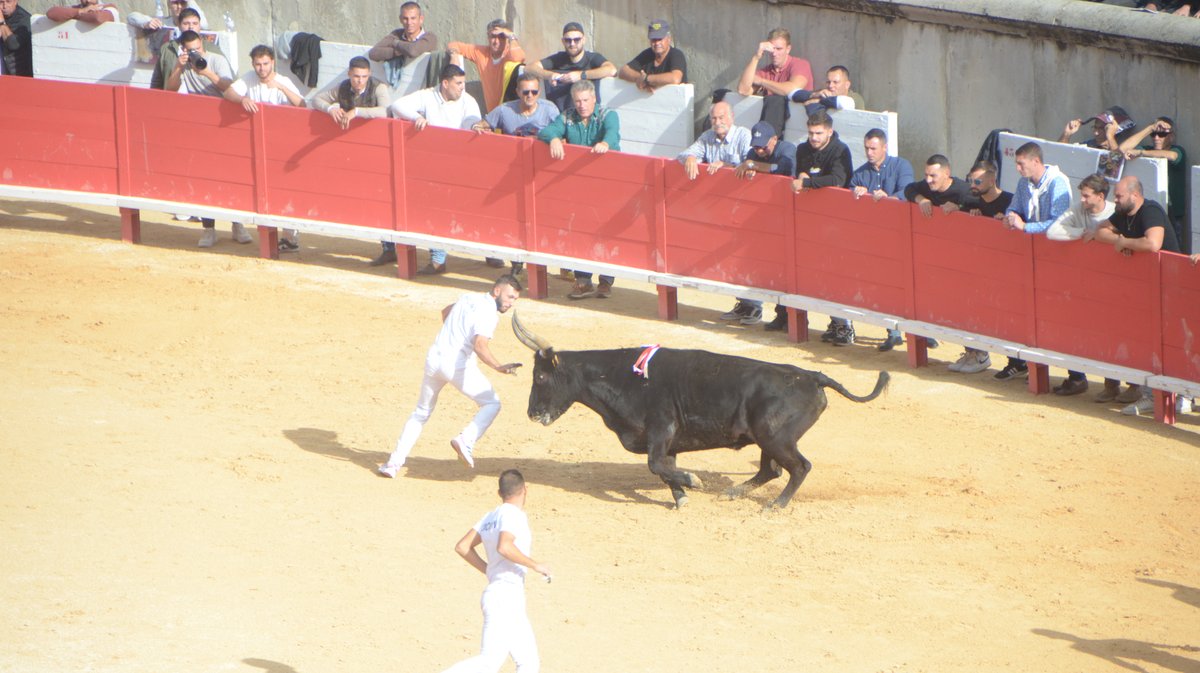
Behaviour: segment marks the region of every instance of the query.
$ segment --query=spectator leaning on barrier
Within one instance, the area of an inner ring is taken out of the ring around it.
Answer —
[[[1135,253],[1180,252],[1179,246],[1165,209],[1157,202],[1145,198],[1142,184],[1136,177],[1126,176],[1118,182],[1114,191],[1114,212],[1110,218],[1099,226],[1094,237],[1096,241],[1112,245],[1116,251],[1127,256]],[[1138,415],[1153,413],[1153,392],[1148,386],[1130,385],[1128,390],[1118,395],[1104,395],[1104,401],[1132,402],[1121,411],[1126,415]],[[1105,380],[1105,393],[1112,393],[1117,385],[1117,381]],[[1190,404],[1180,401],[1176,411],[1182,412],[1190,411]]]
[[[207,30],[208,26],[204,13],[199,4],[192,0],[168,0],[168,10],[171,16],[165,17],[152,17],[139,12],[130,12],[127,16],[127,24],[145,30],[156,30],[163,27],[173,27],[179,25],[180,14],[185,8],[190,8],[197,12],[200,22],[200,29]]]
[[[17,0],[0,0],[0,71],[5,75],[33,77],[31,30],[31,16],[28,11],[18,5]]]
[[[552,103],[540,97],[543,81],[540,76],[527,70],[517,80],[517,90],[518,100],[504,103],[488,113],[485,119],[478,122],[471,128],[477,132],[495,131],[502,134],[522,137],[535,136],[559,115],[559,109]],[[494,268],[503,268],[504,260],[490,257],[486,259],[487,265]],[[523,270],[523,262],[513,262],[511,271],[515,276]]]
[[[797,173],[793,183],[793,191],[798,193],[805,190],[826,187],[848,187],[853,170],[850,150],[833,129],[833,120],[823,108],[807,118],[808,141],[797,147],[795,166]],[[850,345],[854,343],[854,326],[846,319],[834,317],[822,337],[823,341],[832,342],[838,345]]]
[[[683,166],[689,179],[694,180],[699,176],[699,163],[707,164],[706,174],[712,175],[722,167],[735,167],[743,161],[751,146],[751,133],[749,129],[734,125],[732,108],[728,102],[720,101],[712,105],[709,115],[711,128],[703,133],[687,148],[678,154],[676,158]]]
[[[465,68],[464,58],[473,62],[477,67],[484,97],[485,110],[490,111],[502,103],[505,89],[509,78],[517,76],[514,66],[525,61],[526,55],[508,21],[501,19],[495,19],[487,24],[486,31],[488,38],[488,45],[476,45],[459,42],[451,42],[446,46],[453,62],[461,68]]]
[[[277,73],[275,53],[271,47],[264,45],[257,45],[249,52],[253,70],[234,81],[224,92],[224,97],[231,102],[239,104],[249,113],[256,115],[259,111],[258,104],[287,105],[305,108],[305,102],[294,83],[288,78]],[[293,229],[285,229],[278,243],[278,251],[283,252],[293,252],[299,250],[298,233]]]
[[[55,6],[47,9],[46,15],[50,20],[58,22],[73,20],[91,24],[98,24],[119,21],[119,13],[116,5],[111,3],[101,3],[97,0],[81,0],[78,4],[70,6]]]
[[[358,56],[351,59],[348,66],[348,77],[338,85],[327,89],[313,98],[313,107],[330,115],[343,130],[347,129],[354,118],[364,119],[386,118],[391,100],[391,91],[387,84],[371,75],[371,65],[367,58]]]
[[[650,46],[621,68],[618,75],[621,79],[635,83],[640,90],[650,93],[663,86],[688,83],[686,56],[681,50],[673,46],[669,24],[665,20],[657,19],[648,24],[648,36]]]
[[[962,204],[969,198],[970,192],[968,185],[965,181],[952,176],[949,159],[940,153],[929,157],[925,163],[923,180],[914,182],[906,186],[904,193],[905,199],[917,205],[923,216],[932,217],[932,207],[940,207],[946,214],[960,210]]]
[[[443,128],[469,129],[481,121],[481,114],[477,101],[470,95],[465,93],[465,73],[458,65],[446,64],[439,73],[439,86],[423,89],[404,96],[392,103],[389,109],[393,117],[413,122],[417,132],[429,125]],[[430,263],[416,272],[422,275],[433,275],[445,273],[447,252],[443,249],[430,249]]]
[[[781,27],[770,31],[766,40],[758,45],[754,55],[744,69],[736,90],[742,96],[754,95],[759,96],[777,95],[788,96],[795,90],[810,88],[813,84],[813,76],[811,66],[807,60],[791,55],[792,46],[789,31]],[[764,55],[768,55],[771,59],[765,67],[759,68],[759,63]]]
[[[176,91],[191,95],[198,95],[222,98],[225,91],[230,87],[234,74],[229,62],[222,54],[206,52],[204,39],[195,31],[186,30],[179,36],[179,52],[165,87],[167,91]],[[215,221],[211,218],[202,218],[203,234],[198,245],[202,248],[211,248],[216,241]],[[239,243],[249,243],[253,240],[241,223],[233,222],[232,227],[232,237]]]
[[[178,37],[163,45],[159,52],[158,61],[152,75],[150,87],[156,89],[165,89],[167,80],[176,64],[180,50]],[[199,33],[202,25],[202,20],[199,11],[190,7],[184,7],[179,12],[176,19],[178,32],[191,31]],[[216,43],[205,40],[206,52],[212,54],[224,54]]]
[[[1015,166],[1020,177],[1011,203],[1005,214],[1004,222],[1011,229],[1023,231],[1029,234],[1044,234],[1055,221],[1071,208],[1072,194],[1068,179],[1055,165],[1045,165],[1041,148],[1037,143],[1027,142],[1017,149],[1015,156]],[[1028,368],[1024,360],[1010,356],[1005,367],[994,375],[995,380],[1007,381],[1028,373]]]
[[[582,80],[597,80],[615,75],[616,67],[601,54],[584,50],[586,39],[581,23],[570,22],[563,26],[562,37],[563,50],[553,54],[529,65],[525,71],[546,80],[546,93],[543,99],[553,103],[560,111],[571,107],[570,87],[575,83]]]
[[[848,67],[840,65],[835,65],[828,70],[825,89],[810,91],[806,97],[803,89],[791,92],[793,102],[799,102],[805,104],[807,110],[816,111],[811,106],[818,105],[833,109],[848,109],[863,110],[866,106],[862,96],[851,89],[852,84]]]
[[[1128,137],[1119,147],[1129,160],[1141,157],[1152,158],[1159,158],[1167,160],[1168,183],[1168,211],[1181,252],[1190,252],[1190,231],[1186,221],[1187,213],[1187,195],[1188,165],[1184,148],[1176,144],[1175,122],[1170,117],[1158,117],[1155,122]],[[1147,137],[1151,136],[1151,143],[1138,147]]]
[[[790,177],[794,175],[794,160],[796,148],[792,143],[781,139],[775,127],[769,121],[758,121],[750,131],[750,147],[743,159],[734,169],[734,175],[740,179],[752,179],[759,172]],[[762,301],[739,297],[733,309],[723,314],[720,319],[727,321],[737,321],[746,326],[757,324],[762,321]],[[786,308],[776,305],[776,321],[782,315],[783,325],[786,326]]]
[[[565,144],[589,146],[594,154],[604,154],[609,150],[620,151],[620,127],[617,113],[596,104],[594,84],[588,79],[572,84],[571,92],[573,107],[558,116],[553,122],[538,133],[538,139],[549,144],[549,151],[552,158],[559,160],[565,159]],[[591,272],[575,271],[574,276],[576,281],[567,298],[578,299],[593,297],[606,298],[610,296],[614,277],[601,275],[599,285],[593,286]]]

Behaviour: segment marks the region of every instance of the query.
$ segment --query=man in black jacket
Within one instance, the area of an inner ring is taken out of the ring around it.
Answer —
[[[797,148],[795,168],[797,172],[793,185],[794,192],[825,187],[848,187],[853,172],[851,155],[848,146],[838,138],[838,134],[833,129],[832,118],[823,108],[810,115],[807,121],[808,141]],[[854,327],[847,319],[834,317],[822,337],[822,341],[832,342],[836,345],[850,345],[854,343]]]
[[[0,58],[2,62],[0,74],[33,77],[31,33],[31,16],[29,12],[18,5],[17,0],[0,0]]]

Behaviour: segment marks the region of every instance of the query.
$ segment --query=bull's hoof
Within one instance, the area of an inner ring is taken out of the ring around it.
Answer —
[[[680,510],[688,503],[689,499],[686,495],[676,498],[675,507],[676,510]]]
[[[701,479],[693,473],[685,473],[688,481],[687,486],[693,489],[703,489],[703,483]]]

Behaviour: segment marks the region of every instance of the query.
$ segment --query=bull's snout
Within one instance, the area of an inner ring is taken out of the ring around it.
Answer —
[[[530,414],[529,417],[532,421],[539,423],[545,426],[550,425],[554,420],[549,413],[543,413],[541,414]]]

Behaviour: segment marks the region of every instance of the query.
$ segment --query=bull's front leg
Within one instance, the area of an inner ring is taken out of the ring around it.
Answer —
[[[648,465],[651,472],[659,476],[670,488],[677,508],[681,508],[686,503],[688,499],[683,487],[696,488],[702,488],[702,481],[695,474],[679,470],[676,465],[676,457],[670,453],[670,447],[674,432],[674,424],[660,432],[648,433],[647,442]]]

